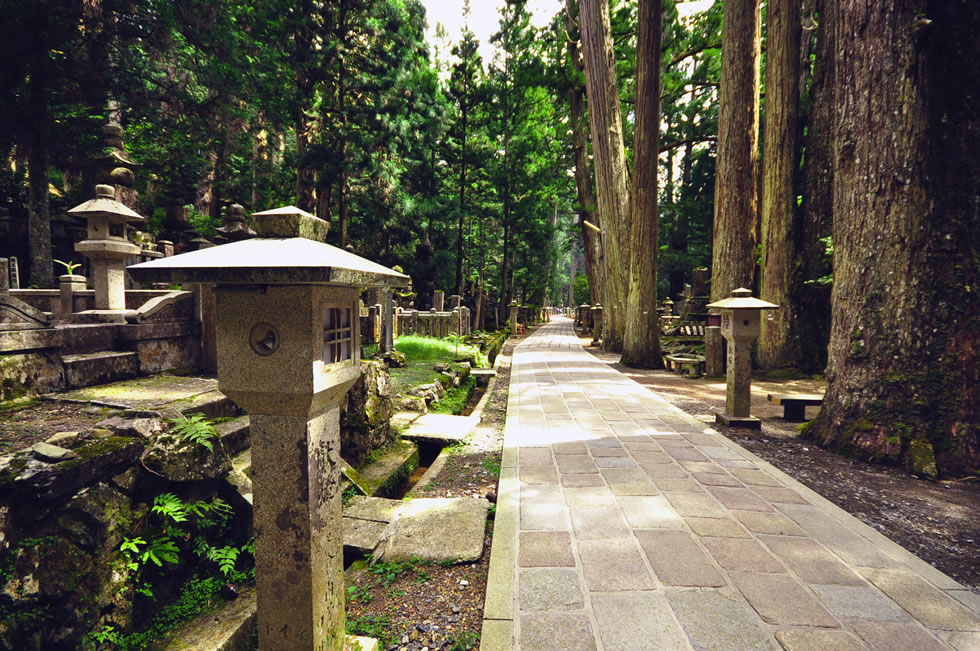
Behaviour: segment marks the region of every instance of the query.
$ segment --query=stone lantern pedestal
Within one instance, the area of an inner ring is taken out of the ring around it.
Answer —
[[[716,422],[728,426],[761,429],[761,420],[750,416],[751,380],[751,346],[760,334],[761,314],[762,309],[778,309],[777,305],[751,297],[751,290],[740,288],[732,291],[732,297],[707,305],[708,308],[717,309],[721,315],[721,334],[728,342],[726,382],[727,386],[725,413],[716,413]]]
[[[598,303],[590,308],[591,317],[592,319],[593,339],[591,343],[594,346],[599,346],[602,335],[603,308],[601,304]]]
[[[142,281],[215,283],[218,387],[250,415],[259,644],[260,649],[343,649],[345,634],[339,414],[341,400],[359,376],[359,287],[405,287],[407,276],[305,236],[323,238],[327,223],[293,207],[253,214],[258,237],[131,266],[130,273]]]
[[[125,261],[140,252],[140,248],[126,238],[126,223],[142,223],[145,219],[115,199],[115,189],[109,185],[96,185],[96,198],[66,211],[71,215],[85,219],[88,223],[87,239],[76,244],[74,249],[90,259],[92,280],[94,285],[96,309],[73,314],[72,320],[123,322],[127,313],[125,299]]]
[[[518,314],[520,306],[518,302],[514,301],[509,305],[509,320],[511,327],[511,332],[516,332],[518,323]]]

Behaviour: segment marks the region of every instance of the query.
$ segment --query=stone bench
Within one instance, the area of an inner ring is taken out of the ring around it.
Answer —
[[[768,400],[776,405],[782,405],[784,409],[783,419],[796,422],[806,421],[805,412],[805,406],[820,406],[823,401],[823,395],[817,394],[768,394]]]
[[[705,360],[704,356],[688,355],[664,355],[665,367],[675,373],[692,377],[699,378],[704,374]],[[684,373],[686,368],[689,373]]]

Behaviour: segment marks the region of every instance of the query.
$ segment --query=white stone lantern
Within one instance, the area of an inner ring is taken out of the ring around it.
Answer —
[[[293,207],[252,214],[258,237],[135,265],[128,269],[135,279],[145,282],[213,283],[216,302],[217,371],[220,389],[250,415],[259,643],[261,649],[342,649],[344,642],[344,599],[339,412],[343,396],[359,376],[359,290],[363,287],[405,287],[409,277],[318,240],[326,236],[328,223]]]
[[[75,244],[75,250],[91,259],[96,310],[86,313],[107,320],[123,320],[126,308],[125,299],[125,261],[140,252],[140,247],[128,240],[126,234],[127,223],[143,223],[144,218],[115,199],[115,191],[112,185],[97,185],[95,198],[68,210],[68,214],[86,219],[88,223],[87,239]]]
[[[727,382],[726,405],[725,413],[716,413],[716,422],[729,426],[753,429],[761,429],[761,420],[750,416],[751,376],[751,344],[759,337],[761,326],[761,313],[763,309],[779,309],[777,305],[752,297],[750,289],[740,288],[732,291],[731,297],[706,305],[707,308],[717,309],[721,316],[721,334],[728,342],[726,378]]]

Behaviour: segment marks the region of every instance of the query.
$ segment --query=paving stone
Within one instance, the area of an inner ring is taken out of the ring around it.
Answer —
[[[479,559],[483,553],[487,514],[490,504],[485,498],[422,498],[401,502],[384,535],[384,547],[380,557],[386,561],[394,561],[415,558],[425,561],[474,561]]]
[[[820,629],[783,629],[775,632],[775,637],[785,651],[863,651],[865,647],[854,635],[843,631]]]
[[[781,487],[784,485],[769,474],[759,469],[746,469],[734,468],[730,473],[744,483],[755,486],[766,486]]]
[[[569,526],[567,511],[558,486],[525,486],[521,488],[520,505],[520,528],[526,530],[568,530]]]
[[[560,479],[562,487],[602,487],[606,485],[602,475],[596,473],[594,474],[571,474],[561,475]]]
[[[623,448],[599,447],[591,448],[592,456],[597,458],[602,457],[627,457],[627,451]]]
[[[587,589],[594,592],[612,592],[654,590],[656,585],[645,564],[642,556],[631,537],[605,540],[579,540],[578,547]]]
[[[786,573],[783,565],[757,542],[751,539],[702,537],[701,541],[722,568],[730,571],[768,573]]]
[[[588,441],[587,446],[593,450],[596,448],[614,448],[618,449],[624,447],[621,441],[614,437],[603,437]]]
[[[661,445],[653,440],[649,435],[632,435],[620,437],[624,442],[624,448],[630,451],[662,451],[663,449]]]
[[[717,503],[710,495],[703,493],[670,493],[666,495],[668,500],[678,513],[682,516],[717,518],[729,518],[728,512]]]
[[[601,471],[612,492],[616,495],[658,495],[659,491],[649,477],[639,468],[609,468]]]
[[[739,481],[730,475],[726,474],[722,474],[699,472],[694,472],[691,476],[702,484],[706,485],[717,486],[735,487],[740,488],[744,486]]]
[[[901,571],[864,569],[861,573],[878,588],[913,616],[929,628],[962,631],[980,631],[980,619],[957,601],[916,575]]]
[[[521,611],[560,611],[579,610],[585,607],[578,574],[575,570],[567,569],[537,568],[520,570],[518,581],[518,603]]]
[[[671,447],[664,445],[664,451],[676,460],[681,461],[679,460],[702,462],[707,462],[709,459],[694,447]]]
[[[678,434],[675,438],[669,438],[660,442],[664,449],[673,448],[684,448],[689,450],[693,450],[695,449],[693,444],[685,438]]]
[[[660,530],[639,530],[634,533],[658,579],[668,586],[712,587],[725,586],[725,580],[714,565],[689,534],[682,531]]]
[[[779,504],[778,508],[796,522],[814,538],[825,545],[846,562],[854,566],[899,569],[905,566],[878,549],[874,544],[821,509],[811,505]]]
[[[651,592],[638,592],[609,595],[595,595],[590,599],[595,616],[599,636],[604,648],[610,651],[648,651],[653,645],[660,651],[679,651],[688,649],[687,639],[673,616],[664,594]]]
[[[617,507],[613,506],[584,506],[582,507],[570,507],[569,509],[574,535],[579,540],[584,540],[627,537],[630,533],[629,527]]]
[[[873,650],[878,651],[912,650],[917,651],[937,651],[948,648],[917,624],[910,623],[871,621],[860,621],[849,624],[854,630]]]
[[[570,651],[594,651],[597,647],[588,615],[568,614],[554,614],[537,613],[520,616],[519,648],[531,650],[540,649],[560,649]]]
[[[736,451],[730,448],[719,445],[719,442],[715,442],[711,445],[699,445],[698,449],[708,457],[715,460],[728,459],[740,459],[744,458]]]
[[[839,624],[798,582],[788,575],[733,572],[728,574],[735,585],[764,621],[771,624],[837,628]]]
[[[733,510],[754,511],[767,512],[772,511],[772,507],[749,489],[739,488],[732,488],[721,486],[707,486],[707,490],[722,504],[728,508]]]
[[[682,467],[689,472],[702,472],[720,474],[724,474],[726,471],[718,463],[712,462],[702,461],[680,460],[679,462]]]
[[[699,651],[716,650],[737,650],[741,651],[768,650],[777,648],[759,624],[758,617],[739,602],[715,590],[692,591],[688,590],[667,590],[667,599],[681,625],[685,631],[693,648]]]
[[[504,620],[484,619],[481,632],[480,641],[480,647],[481,651],[512,651],[514,648],[514,622],[511,620]]]
[[[647,475],[655,480],[660,479],[686,479],[691,476],[685,469],[678,465],[674,464],[641,464],[640,467]]]
[[[862,586],[816,585],[810,586],[818,598],[835,617],[842,618],[854,618],[874,620],[907,620],[909,615],[897,607],[879,592],[873,588]]]
[[[756,465],[755,463],[746,459],[719,459],[718,464],[726,468],[755,469]]]
[[[599,457],[594,459],[595,465],[601,468],[630,468],[637,467],[637,463],[631,458],[623,456],[625,457]]]
[[[693,479],[655,479],[654,482],[659,490],[663,492],[697,492],[704,493],[705,489],[702,485]]]
[[[544,465],[551,466],[554,462],[552,455],[551,449],[546,447],[522,447],[519,451],[519,465],[524,466],[535,466]]]
[[[645,529],[683,529],[683,520],[663,496],[618,496],[616,500],[631,527]]]
[[[553,444],[554,453],[565,455],[575,454],[575,455],[588,453],[588,449],[584,442],[564,442],[560,443]]]
[[[568,506],[610,506],[615,505],[615,497],[609,488],[602,486],[600,487],[569,487],[564,489],[565,500]]]
[[[848,566],[813,539],[793,536],[781,536],[759,535],[758,539],[765,545],[805,582],[813,584],[864,585],[863,581]]]
[[[570,533],[563,531],[526,531],[520,533],[518,563],[520,567],[575,567],[575,561],[572,549]]]
[[[955,632],[951,633],[940,633],[940,636],[951,646],[958,651],[980,651],[980,633],[968,632]]]
[[[806,534],[799,526],[780,513],[771,512],[737,511],[732,513],[739,522],[752,532],[757,533],[793,536],[805,536]]]
[[[717,436],[713,436],[702,432],[682,432],[681,436],[689,442],[698,446],[717,446],[721,445],[721,442]]]
[[[749,534],[734,520],[722,518],[685,517],[684,520],[696,535],[700,536],[733,538],[750,538]]]
[[[791,489],[778,487],[759,486],[755,486],[751,489],[763,499],[771,503],[782,503],[809,504],[799,493]]]
[[[631,450],[631,455],[638,463],[645,464],[673,464],[673,459],[668,455],[662,451],[650,450]]]
[[[554,466],[521,466],[519,470],[519,475],[521,482],[531,485],[558,485],[558,473]]]
[[[555,457],[558,462],[559,469],[561,473],[575,474],[582,473],[596,473],[598,470],[592,458],[586,455],[568,455],[556,454]]]

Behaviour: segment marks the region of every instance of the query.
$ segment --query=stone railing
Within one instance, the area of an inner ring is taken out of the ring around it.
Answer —
[[[463,306],[448,312],[439,312],[435,311],[421,312],[417,310],[407,311],[399,311],[396,316],[397,324],[395,332],[399,334],[413,334],[436,337],[445,337],[451,334],[465,336],[471,333],[471,317],[469,308]]]

